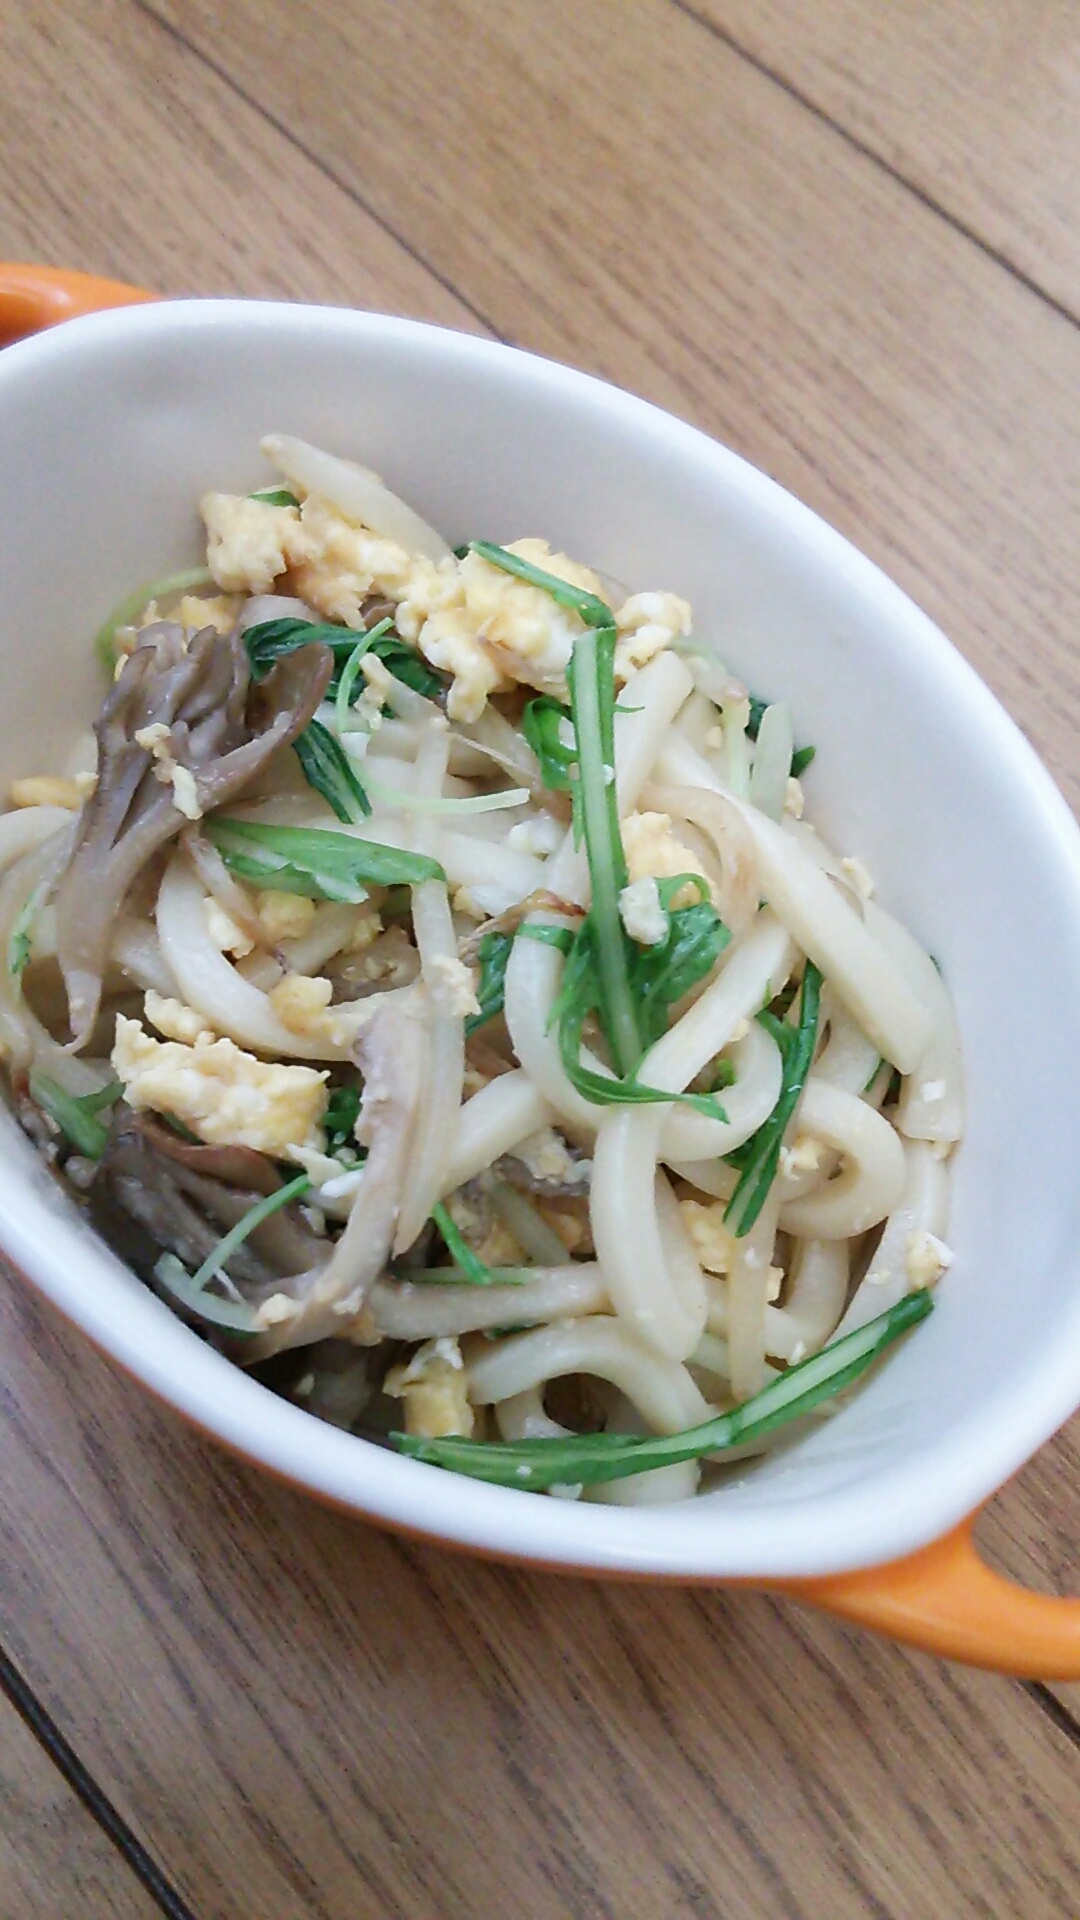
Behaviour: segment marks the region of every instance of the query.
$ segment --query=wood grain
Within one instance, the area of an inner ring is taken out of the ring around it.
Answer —
[[[978,664],[1077,801],[1080,797],[1072,740],[1080,723],[1080,682],[1062,669],[1080,622],[1080,344],[1076,330],[839,136],[667,0],[623,0],[614,33],[610,6],[524,0],[418,0],[391,10],[367,0],[309,0],[302,37],[266,19],[263,0],[152,2],[220,66],[268,107],[502,332],[526,345],[599,371],[694,419],[781,480],[880,561]],[[355,75],[364,73],[366,108],[362,135],[355,117]]]
[[[82,1804],[67,1787],[12,1706],[0,1694],[0,1911],[11,1920],[56,1920],[61,1914],[79,1920],[152,1920],[159,1910]]]
[[[943,1669],[758,1596],[605,1587],[504,1571],[383,1537],[246,1470],[180,1427],[13,1287],[0,1295],[3,1454],[0,1527],[15,1655],[134,1828],[201,1917],[271,1913],[282,1920],[460,1920],[513,1911],[540,1920],[761,1920],[761,1915],[861,1920],[868,1914],[1061,1920],[1080,1872],[1080,1754],[1021,1691],[993,1678]]]
[[[4,8],[4,59],[0,66],[0,256],[98,271],[166,293],[247,294],[379,307],[474,331],[475,317],[316,164],[306,159],[165,29],[124,0],[35,0],[31,6]]]
[[[0,1289],[0,1619],[14,1655],[119,1809],[204,1920],[465,1920],[517,1911],[532,1920],[923,1920],[1061,1920],[1077,1907],[1079,1748],[1033,1696],[1008,1683],[939,1667],[762,1596],[603,1588],[496,1570],[381,1537],[257,1476],[198,1441],[6,1281]],[[6,11],[0,87],[0,250],[100,269],[169,290],[269,293],[371,304],[499,331],[632,386],[717,432],[822,510],[900,579],[974,658],[1080,800],[1072,750],[1080,685],[1071,651],[1080,611],[1080,340],[1074,327],[818,117],[668,0],[506,0],[497,11],[474,0],[308,0],[301,32],[289,0],[35,1]],[[998,1501],[983,1527],[990,1552],[1025,1578],[1077,1587],[1077,1428]],[[913,62],[938,5],[802,12],[767,0],[760,13],[803,45],[844,16],[888,65],[903,21]],[[74,1865],[29,1870],[26,1915],[87,1912]],[[1009,18],[1041,25],[1054,10],[1017,1]],[[1025,181],[1002,166],[1001,195],[1019,205]],[[940,165],[927,128],[911,164]],[[1045,225],[1049,183],[1039,174],[1031,191]]]
[[[693,11],[712,23],[1002,256],[1074,315],[1080,316],[1080,14],[1070,0],[921,0],[921,5],[885,6],[864,0],[692,0]]]

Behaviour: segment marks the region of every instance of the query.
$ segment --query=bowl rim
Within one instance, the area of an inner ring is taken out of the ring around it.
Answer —
[[[0,1149],[0,1246],[27,1278],[110,1357],[201,1429],[293,1483],[381,1523],[505,1558],[583,1571],[723,1579],[803,1578],[873,1565],[915,1550],[948,1531],[994,1492],[1080,1405],[1080,1286],[1074,1286],[1034,1386],[1031,1377],[1005,1379],[980,1403],[978,1419],[952,1438],[947,1466],[932,1489],[905,1484],[902,1463],[875,1471],[873,1506],[844,1487],[815,1496],[823,1524],[795,1550],[776,1550],[774,1511],[760,1528],[741,1507],[735,1549],[724,1527],[712,1548],[703,1528],[691,1540],[666,1508],[660,1526],[645,1524],[646,1511],[536,1499],[446,1474],[435,1484],[432,1469],[318,1422],[275,1396],[194,1337],[205,1364],[192,1369],[167,1362],[172,1345],[140,1346],[141,1313],[120,1324],[100,1306],[127,1271],[76,1222],[34,1202],[14,1156]],[[819,515],[752,464],[688,422],[605,380],[502,342],[416,320],[353,309],[238,299],[184,299],[88,315],[17,343],[0,354],[0,407],[10,385],[55,358],[82,355],[89,363],[98,347],[176,333],[212,335],[221,326],[292,331],[299,339],[335,331],[368,350],[404,347],[421,358],[434,354],[464,368],[509,367],[521,378],[624,420],[647,441],[709,464],[796,548],[812,548],[820,565],[876,600],[901,625],[954,697],[970,709],[991,745],[1023,778],[1039,819],[1041,839],[1064,879],[1080,974],[1080,828],[1041,760],[985,683],[931,620],[881,569]],[[189,1342],[193,1337],[147,1291],[146,1297]]]

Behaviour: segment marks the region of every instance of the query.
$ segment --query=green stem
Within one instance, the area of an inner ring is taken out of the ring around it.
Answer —
[[[631,981],[627,941],[619,913],[619,894],[629,881],[619,825],[614,771],[613,684],[614,626],[587,630],[575,642],[571,680],[571,705],[577,745],[585,845],[592,891],[591,919],[595,938],[603,1022],[617,1073],[623,1078],[633,1073],[642,1057],[643,1046]],[[611,674],[611,700],[603,700],[601,680]]]
[[[414,1458],[493,1483],[543,1492],[553,1485],[593,1485],[724,1452],[758,1440],[785,1423],[800,1418],[856,1380],[896,1339],[932,1312],[933,1300],[923,1289],[905,1297],[890,1310],[781,1374],[758,1394],[741,1405],[694,1428],[673,1435],[642,1438],[604,1433],[502,1443],[449,1438],[428,1440],[395,1432],[390,1437],[401,1451]]]
[[[309,1176],[303,1173],[255,1203],[220,1240],[191,1279],[191,1287],[196,1292],[203,1290],[219,1272],[229,1258],[259,1225],[279,1209],[308,1190],[311,1184]]]

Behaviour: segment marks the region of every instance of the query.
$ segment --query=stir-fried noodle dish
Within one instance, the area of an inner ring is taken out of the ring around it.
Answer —
[[[14,1111],[58,1180],[114,1251],[197,1333],[282,1396],[329,1422],[443,1467],[521,1490],[643,1504],[688,1498],[707,1476],[800,1430],[926,1312],[944,1268],[949,1156],[962,1130],[962,1086],[956,1021],[936,963],[880,904],[862,862],[832,852],[803,810],[810,745],[797,745],[788,706],[751,696],[675,592],[615,584],[531,536],[500,547],[479,537],[454,550],[370,472],[284,435],[263,441],[277,480],[251,495],[205,494],[206,565],[134,592],[98,636],[108,684],[98,717],[65,768],[16,780],[0,825],[0,1036]]]

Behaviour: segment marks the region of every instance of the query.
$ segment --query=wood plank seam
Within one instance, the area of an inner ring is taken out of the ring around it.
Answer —
[[[227,67],[221,66],[177,28],[168,18],[159,14],[149,0],[131,0],[134,9],[151,21],[234,93],[238,98],[371,219],[418,265],[440,286],[463,305],[491,335],[502,342],[505,338],[493,321],[428,260],[420,253],[412,242],[392,226],[373,204],[369,203],[313,149],[299,139],[294,129],[271,113],[257,98],[239,85]]]
[[[953,230],[1074,327],[1080,328],[1080,318],[999,248],[989,243],[972,227],[944,206],[867,142],[837,120],[802,89],[743,44],[731,32],[701,12],[688,0],[667,0],[672,7],[717,40],[843,140],[852,149],[912,195],[919,202]]]
[[[1047,1683],[1027,1681],[1020,1683],[1023,1689],[1043,1710],[1074,1745],[1080,1750],[1080,1722]]]
[[[0,1688],[52,1763],[168,1920],[197,1920],[195,1915],[168,1881],[160,1867],[138,1839],[76,1753],[15,1664],[0,1645]]]

